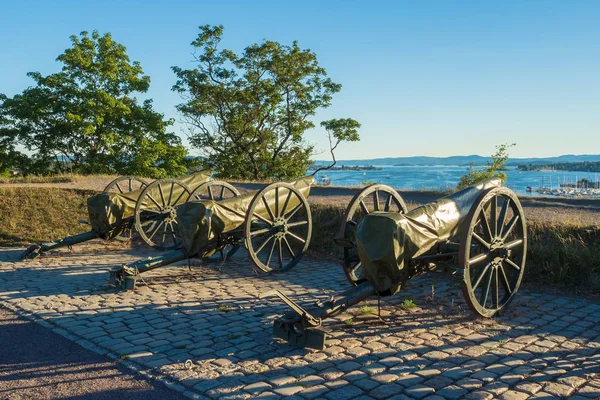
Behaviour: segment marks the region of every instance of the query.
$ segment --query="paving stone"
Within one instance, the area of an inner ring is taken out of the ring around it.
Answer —
[[[522,288],[512,309],[493,321],[476,320],[440,310],[451,310],[457,300],[455,283],[432,274],[412,278],[403,289],[403,296],[382,297],[382,306],[395,324],[382,325],[369,320],[359,321],[348,329],[340,328],[340,321],[325,321],[324,328],[332,333],[325,351],[300,350],[272,338],[272,318],[288,311],[283,303],[255,301],[257,293],[273,288],[279,288],[302,303],[327,298],[333,293],[346,288],[347,283],[339,267],[332,261],[304,260],[301,267],[287,273],[285,281],[275,276],[255,276],[245,257],[228,259],[227,268],[199,265],[192,267],[201,279],[185,280],[181,267],[166,267],[143,274],[150,281],[160,275],[160,282],[125,293],[107,290],[99,276],[105,274],[104,265],[128,262],[147,257],[146,250],[134,249],[77,253],[78,246],[68,259],[57,257],[42,258],[31,264],[7,263],[0,249],[0,300],[44,318],[42,322],[66,335],[90,341],[114,357],[133,351],[141,370],[155,368],[174,380],[172,386],[203,397],[230,399],[249,398],[299,398],[424,399],[437,400],[459,395],[464,399],[516,398],[554,398],[561,396],[592,399],[600,397],[600,379],[593,378],[593,373],[600,374],[600,306],[590,299],[550,294],[540,295]],[[421,306],[417,312],[407,312],[397,307],[404,295],[414,298]],[[66,265],[71,273],[68,282],[55,272]],[[433,284],[437,302],[428,304],[425,299]],[[191,370],[183,369],[182,364],[188,358],[195,363]],[[223,312],[216,309],[219,304],[232,307],[231,311]],[[43,308],[50,300],[55,305],[51,311]],[[8,288],[5,276],[13,276]],[[463,300],[458,298],[458,307],[465,307]]]
[[[411,386],[406,389],[405,392],[408,396],[419,399],[427,396],[436,391],[433,388],[417,384],[418,385]]]
[[[381,385],[374,389],[369,392],[369,396],[370,396],[376,399],[387,399],[393,396],[401,393],[405,389],[401,386],[393,383],[389,384]]]
[[[437,391],[436,394],[446,399],[454,400],[455,399],[459,399],[467,393],[467,390],[455,385],[449,385],[440,390]]]
[[[344,400],[352,398],[363,394],[363,390],[362,390],[355,386],[351,385],[346,385],[338,389],[334,390],[326,395],[326,398],[330,400]]]

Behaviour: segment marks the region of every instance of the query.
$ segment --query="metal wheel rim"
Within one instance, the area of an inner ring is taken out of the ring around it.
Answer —
[[[231,198],[238,197],[240,194],[238,190],[232,185],[223,181],[215,181],[217,180],[203,183],[194,189],[189,196],[187,201],[198,201],[207,200],[220,201]],[[225,196],[229,194],[233,196]],[[206,192],[206,195],[203,193]]]
[[[154,182],[146,187],[142,192],[136,204],[135,211],[135,228],[144,241],[149,245],[159,249],[175,249],[180,247],[180,239],[174,212],[175,207],[180,201],[182,197],[189,198],[191,191],[187,185],[174,179],[162,179]],[[148,192],[156,186],[159,188],[159,198],[155,199]],[[184,189],[181,194],[174,198],[173,193],[175,186],[179,186]],[[161,183],[171,183],[170,188],[166,193],[162,190]],[[154,207],[142,207],[145,197],[149,198],[147,204],[152,204]],[[154,240],[158,233],[160,240]],[[170,241],[172,245],[164,245]],[[150,219],[150,215],[156,216]]]
[[[523,210],[517,196],[509,189],[501,187],[491,189],[481,195],[475,207],[472,208],[466,221],[468,227],[463,231],[459,253],[459,262],[464,271],[462,287],[466,302],[473,311],[483,317],[492,317],[506,307],[513,299],[518,290],[524,273],[527,249],[527,226]],[[512,217],[507,221],[507,212],[512,212]],[[473,248],[483,251],[474,255]],[[498,201],[501,196],[503,199],[501,209]],[[486,214],[489,206],[490,216],[489,221]]]
[[[367,187],[362,190],[353,197],[346,209],[338,235],[339,238],[345,238],[350,233],[346,231],[352,227],[354,230],[360,221],[356,221],[353,219],[360,207],[364,213],[366,207],[367,209],[367,214],[372,213],[366,206],[363,200],[369,196],[373,196],[373,203],[377,202],[379,205],[380,191],[389,195],[388,200],[380,210],[372,210],[375,211],[390,211],[392,208],[392,203],[398,209],[400,213],[406,213],[407,209],[405,202],[396,190],[387,185],[379,184],[375,184]],[[352,240],[355,248],[351,249],[343,246],[339,246],[339,251],[341,255],[340,260],[343,270],[348,281],[353,285],[358,285],[360,280],[358,271],[360,270],[361,263],[356,252],[356,243],[353,237]]]
[[[290,184],[282,182],[272,184],[261,190],[254,196],[246,215],[244,229],[245,242],[248,253],[255,265],[264,272],[277,271],[286,271],[294,267],[301,260],[309,245],[312,232],[312,219],[309,205],[306,199],[299,190]],[[278,239],[275,231],[277,226],[275,220],[281,218],[291,220],[302,208],[305,212],[305,221],[292,226],[295,222],[289,223],[283,231],[283,239]],[[270,218],[264,218],[255,212],[260,203],[266,204],[265,195],[271,191],[275,191],[276,204],[268,208]],[[281,213],[278,202],[279,190],[283,188],[289,191],[285,201],[281,206]],[[259,237],[256,233],[267,230],[261,237],[267,237],[259,247],[255,246],[252,239]],[[306,225],[308,231],[302,236],[297,235],[291,228]],[[291,196],[296,196],[300,202],[296,207],[288,210]],[[291,239],[302,244],[301,250],[294,252],[290,243]],[[266,264],[259,258],[259,254],[265,250],[269,252]],[[288,255],[293,257],[284,266],[282,261],[284,251],[287,251]],[[258,220],[267,227],[253,227],[253,222]],[[271,261],[278,260],[279,268],[273,268]],[[273,257],[276,246],[278,253]],[[269,247],[269,242],[273,243]]]
[[[120,194],[121,194],[133,191],[134,190],[133,186],[133,182],[140,182],[140,188],[136,188],[135,190],[143,189],[148,186],[148,182],[139,177],[133,176],[122,176],[117,178],[112,181],[104,188],[103,192],[106,193],[111,191],[115,186]],[[120,182],[127,182],[127,184],[124,191],[122,186],[121,188]]]

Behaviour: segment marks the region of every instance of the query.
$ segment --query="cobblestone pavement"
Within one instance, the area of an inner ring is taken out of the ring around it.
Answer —
[[[288,309],[276,299],[258,299],[257,294],[277,288],[304,305],[348,286],[338,265],[330,261],[307,260],[286,274],[268,275],[256,273],[244,257],[235,258],[223,264],[195,262],[190,272],[185,265],[161,268],[144,275],[145,280],[135,292],[121,292],[107,286],[107,267],[161,253],[146,248],[108,251],[99,244],[91,244],[29,262],[18,261],[19,250],[0,250],[0,302],[88,348],[115,358],[144,374],[165,380],[170,387],[194,398],[239,398],[414,399],[451,399],[600,398],[600,305],[594,300],[521,291],[510,310],[495,320],[477,319],[464,305],[458,282],[446,276],[432,274],[413,279],[401,294],[381,300],[383,321],[371,314],[377,307],[377,299],[365,304],[371,307],[358,306],[324,324],[332,336],[324,351],[296,349],[272,337],[272,320]]]

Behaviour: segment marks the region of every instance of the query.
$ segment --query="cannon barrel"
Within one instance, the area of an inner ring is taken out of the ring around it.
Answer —
[[[301,348],[308,347],[318,349],[324,349],[327,336],[325,332],[317,329],[321,324],[322,320],[339,314],[348,308],[359,303],[376,294],[376,289],[370,282],[366,281],[356,286],[348,289],[341,293],[335,295],[323,302],[318,301],[313,308],[306,310],[277,290],[270,291],[259,295],[259,298],[276,295],[293,309],[274,321],[274,335],[297,347]]]
[[[33,245],[28,248],[21,256],[22,259],[34,259],[38,257],[43,253],[59,247],[70,246],[87,241],[94,239],[99,237],[95,231],[91,231],[80,234],[45,243]]]
[[[184,260],[188,258],[187,254],[182,250],[175,250],[158,257],[151,257],[120,266],[114,267],[110,270],[109,284],[122,287],[126,290],[131,290],[135,289],[135,285],[141,273],[145,272],[180,261]]]

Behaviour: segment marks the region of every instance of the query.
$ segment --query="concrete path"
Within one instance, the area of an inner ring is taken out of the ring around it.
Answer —
[[[465,306],[458,282],[446,276],[430,275],[413,278],[401,294],[382,300],[384,323],[370,314],[377,306],[376,299],[366,303],[371,309],[356,307],[324,324],[332,336],[324,351],[298,350],[272,337],[272,320],[286,311],[286,307],[274,299],[257,299],[258,293],[277,288],[303,304],[326,298],[334,292],[348,287],[340,267],[332,261],[307,260],[286,274],[269,275],[257,274],[245,258],[235,258],[222,265],[195,263],[191,272],[183,266],[165,267],[144,275],[145,282],[135,292],[122,292],[106,287],[108,266],[161,254],[147,248],[106,252],[100,244],[75,246],[73,253],[61,252],[30,262],[17,261],[17,250],[0,250],[0,301],[9,306],[24,311],[30,318],[72,340],[98,352],[124,359],[125,363],[146,373],[169,380],[171,387],[193,398],[238,398],[415,399],[451,399],[600,398],[600,304],[595,300],[521,290],[509,311],[495,320],[477,319]],[[9,336],[4,346],[16,346],[17,341]],[[40,370],[38,375],[53,374],[50,369]]]

